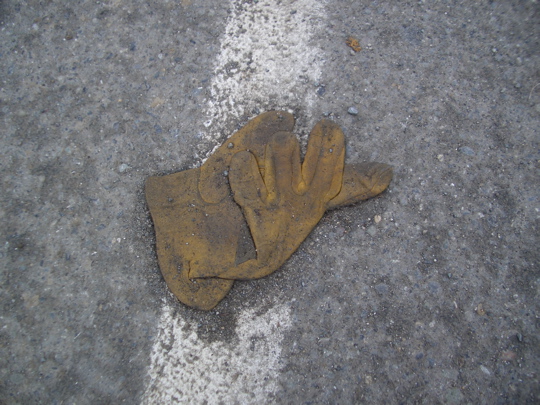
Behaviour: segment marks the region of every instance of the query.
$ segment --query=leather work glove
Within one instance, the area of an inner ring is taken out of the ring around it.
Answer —
[[[221,266],[207,267],[193,266],[189,274],[190,278],[213,277],[232,279],[254,279],[263,277],[271,273],[281,266],[299,246],[323,216],[329,201],[341,191],[345,153],[344,136],[340,128],[332,121],[325,120],[318,123],[310,134],[304,163],[300,165],[300,145],[295,135],[289,132],[279,132],[273,135],[266,148],[264,158],[260,165],[255,155],[248,151],[239,152],[233,156],[229,173],[229,179],[234,199],[242,209],[252,235],[257,252],[257,257],[233,267]]]
[[[325,210],[369,198],[382,192],[389,184],[393,173],[390,166],[378,163],[344,166],[344,135],[336,124],[327,120],[320,121],[311,132],[304,162],[300,164],[299,143],[291,132],[295,119],[287,112],[268,112],[255,118],[231,137],[199,168],[160,177],[150,177],[146,183],[146,196],[156,231],[156,246],[160,268],[169,287],[182,303],[200,309],[210,310],[227,294],[235,279],[254,279],[270,274],[281,266],[298,247],[321,218]]]

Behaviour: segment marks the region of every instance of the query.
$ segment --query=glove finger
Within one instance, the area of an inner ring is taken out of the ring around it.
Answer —
[[[231,162],[229,173],[229,180],[235,201],[242,207],[257,208],[263,205],[263,201],[267,200],[267,192],[265,184],[260,173],[258,164],[255,157],[251,152],[243,151],[234,155]]]
[[[301,173],[300,158],[300,150],[299,143],[295,135],[289,132],[279,132],[274,135],[270,144],[270,157],[272,165],[269,179],[265,176],[265,183],[270,184],[275,183],[276,190],[278,195],[289,194],[297,191]]]
[[[393,176],[393,168],[386,164],[375,162],[369,162],[358,164],[346,165],[343,174],[343,185],[338,195],[328,202],[327,209],[332,209],[337,207],[351,204],[371,198],[383,192],[389,185]]]
[[[317,198],[322,198],[328,201],[337,195],[341,189],[343,172],[345,151],[344,142],[344,134],[338,125],[329,120],[321,120],[313,129],[310,135],[308,143],[306,156],[302,168],[302,177],[306,186],[313,195]]]

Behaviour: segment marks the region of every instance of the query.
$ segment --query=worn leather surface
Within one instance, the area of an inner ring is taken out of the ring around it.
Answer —
[[[316,124],[309,137],[306,155],[302,163],[298,140],[292,132],[294,118],[287,112],[272,111],[259,115],[232,136],[199,168],[159,177],[150,177],[146,183],[146,197],[156,231],[156,246],[160,268],[170,289],[184,304],[200,309],[209,310],[219,303],[231,288],[234,280],[245,280],[263,277],[278,269],[294,252],[320,220],[326,210],[367,199],[383,192],[392,179],[392,167],[381,163],[367,163],[344,166],[344,135],[337,124],[329,120],[323,120]]]

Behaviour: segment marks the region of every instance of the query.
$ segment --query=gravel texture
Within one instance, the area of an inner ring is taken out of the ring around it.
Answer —
[[[540,256],[539,252],[540,186],[540,4],[535,1],[338,1],[287,0],[77,1],[5,1],[0,2],[0,224],[0,404],[184,403],[354,403],[535,404],[540,402]],[[299,137],[304,143],[309,129],[324,116],[341,124],[347,139],[347,162],[374,160],[394,165],[395,177],[387,193],[365,203],[329,212],[289,261],[278,272],[258,281],[237,282],[227,298],[211,312],[194,311],[177,302],[167,289],[157,266],[153,229],[142,191],[146,177],[195,167],[250,117],[275,108],[295,112]],[[345,44],[349,35],[358,39],[362,50],[356,53]]]

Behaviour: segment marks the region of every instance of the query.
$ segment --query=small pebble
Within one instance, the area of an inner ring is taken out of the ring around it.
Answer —
[[[375,223],[379,223],[382,219],[380,215],[375,215],[374,218]]]
[[[381,295],[385,295],[388,293],[389,289],[387,285],[383,283],[379,284],[374,287],[378,294]]]
[[[359,111],[354,107],[349,107],[348,109],[348,113],[352,115],[358,115]]]
[[[491,371],[486,367],[483,365],[481,365],[480,368],[482,371],[483,372],[487,375],[491,375]]]
[[[231,141],[227,146],[228,149],[232,149],[234,146],[234,145]]]
[[[130,166],[124,163],[119,165],[118,170],[121,173],[123,173],[127,171],[132,168]]]
[[[486,314],[482,304],[481,303],[479,304],[478,305],[476,309],[477,314],[481,316],[485,315]]]
[[[474,150],[469,147],[465,146],[461,147],[458,150],[462,153],[469,156],[474,156],[475,154]]]

